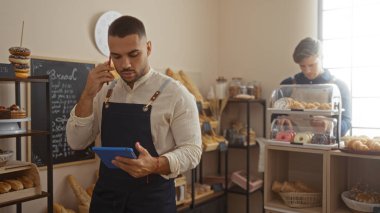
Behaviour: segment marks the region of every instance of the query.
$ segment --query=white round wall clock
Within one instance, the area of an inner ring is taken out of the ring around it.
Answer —
[[[95,42],[98,49],[102,54],[108,57],[110,53],[108,45],[108,29],[110,24],[116,19],[122,16],[123,15],[118,12],[114,11],[108,11],[101,15],[98,20],[95,27]]]

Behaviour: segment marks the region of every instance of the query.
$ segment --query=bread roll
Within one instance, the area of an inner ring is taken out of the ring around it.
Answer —
[[[271,187],[272,191],[279,193],[280,191],[281,193],[281,191],[283,184],[277,181],[274,181],[272,185],[272,189]]]
[[[316,191],[314,190],[310,187],[304,183],[300,181],[295,181],[295,183],[294,183],[296,188],[298,192],[302,192],[311,193]]]
[[[24,188],[32,188],[34,185],[34,183],[32,179],[27,176],[23,176],[21,177],[16,177],[18,178],[15,178],[23,184]]]
[[[24,189],[24,187],[22,183],[22,182],[19,181],[14,179],[8,179],[3,181],[11,185],[12,190],[16,191]]]
[[[87,193],[72,175],[67,176],[67,178],[70,185],[71,186],[74,193],[77,198],[82,205],[89,206],[91,201],[91,198]]]
[[[295,186],[294,187],[294,183],[289,182],[285,181],[281,189],[281,192],[297,192],[297,190]]]
[[[11,189],[11,185],[8,183],[4,182],[0,182],[0,194],[9,192]]]

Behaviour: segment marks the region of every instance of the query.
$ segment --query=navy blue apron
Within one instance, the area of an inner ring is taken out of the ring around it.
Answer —
[[[101,162],[99,174],[99,178],[96,184],[93,194],[90,207],[90,213],[148,213],[148,212],[167,213],[176,212],[175,189],[173,178],[168,180],[157,174],[151,174],[145,177],[139,178],[135,178],[131,176],[126,172],[120,169],[109,169]],[[134,148],[137,141],[154,157],[158,157],[158,154],[153,143],[151,132],[150,115],[152,107],[151,104],[161,91],[162,87],[155,93],[156,97],[152,98],[148,105],[138,104],[112,103],[106,101],[103,105],[102,115],[101,136],[102,146],[117,147],[130,147],[134,149],[136,156],[140,153]],[[112,88],[107,98],[109,99],[112,93]]]

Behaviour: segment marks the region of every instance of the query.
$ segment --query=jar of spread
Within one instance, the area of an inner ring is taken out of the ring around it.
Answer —
[[[242,80],[241,78],[233,77],[229,85],[229,96],[230,98],[234,98],[236,95],[240,94],[240,88]]]

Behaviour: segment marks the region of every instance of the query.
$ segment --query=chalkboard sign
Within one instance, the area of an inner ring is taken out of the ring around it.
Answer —
[[[94,64],[51,59],[31,58],[31,76],[49,75],[50,81],[51,105],[50,110],[51,126],[52,152],[53,164],[60,164],[83,161],[91,159],[95,159],[94,153],[89,149],[92,145],[85,150],[75,151],[69,147],[66,138],[66,124],[71,110],[78,101],[86,83],[88,73],[94,66]],[[47,126],[46,95],[46,84],[34,83],[31,87],[31,128],[37,130],[46,130]],[[30,157],[32,162],[39,166],[45,166],[48,154],[46,148],[46,136],[42,137],[32,137],[32,142],[30,146]]]
[[[6,77],[10,78],[15,77],[15,74],[13,70],[13,66],[10,64],[8,64],[0,63],[0,77]]]

